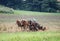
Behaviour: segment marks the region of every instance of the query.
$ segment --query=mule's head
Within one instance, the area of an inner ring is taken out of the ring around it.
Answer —
[[[18,26],[19,28],[21,26],[21,22],[18,20],[17,19],[16,23]]]
[[[42,31],[43,29],[43,31],[46,30],[46,27],[43,27]]]

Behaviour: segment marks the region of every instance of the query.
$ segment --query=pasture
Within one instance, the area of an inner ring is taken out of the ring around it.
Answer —
[[[48,13],[38,12],[24,11],[17,11],[19,10],[16,11],[15,9],[14,14],[4,14],[0,13],[0,41],[60,41],[60,14],[58,13]],[[16,24],[16,20],[19,19],[19,20],[22,19],[28,19],[26,20],[30,19],[34,18],[35,18],[39,24],[47,28],[46,31],[43,31],[31,32],[32,31],[28,32],[24,31],[24,32],[21,31],[21,27],[20,29]]]

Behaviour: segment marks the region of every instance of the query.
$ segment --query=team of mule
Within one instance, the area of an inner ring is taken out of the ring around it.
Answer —
[[[19,28],[20,26],[22,31],[22,29],[26,30],[35,31],[41,30],[43,31],[47,28],[46,27],[40,26],[41,25],[34,20],[33,21],[31,20],[25,20],[21,19],[23,20],[17,20],[16,23],[18,26]]]

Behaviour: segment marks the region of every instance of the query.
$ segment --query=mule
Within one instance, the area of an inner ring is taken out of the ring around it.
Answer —
[[[21,21],[17,20],[16,22],[19,28],[20,26],[22,31],[22,29],[27,30],[29,22],[28,24],[28,21],[24,20],[19,20]]]

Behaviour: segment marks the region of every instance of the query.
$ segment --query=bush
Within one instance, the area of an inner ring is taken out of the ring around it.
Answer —
[[[11,8],[10,8],[3,6],[0,5],[0,13],[4,13],[9,14],[7,13],[11,14],[14,14],[14,10]]]

